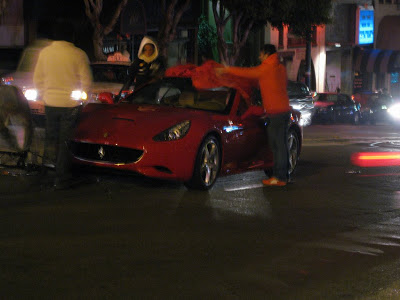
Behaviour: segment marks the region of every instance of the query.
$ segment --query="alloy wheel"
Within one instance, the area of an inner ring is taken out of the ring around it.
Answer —
[[[288,142],[289,162],[289,174],[292,174],[294,171],[297,165],[298,158],[299,144],[298,138],[295,132],[291,131],[289,131],[288,138]]]
[[[220,156],[219,152],[219,148],[214,139],[209,139],[203,146],[201,150],[200,171],[200,175],[204,185],[208,186],[214,183],[216,179],[219,169]]]

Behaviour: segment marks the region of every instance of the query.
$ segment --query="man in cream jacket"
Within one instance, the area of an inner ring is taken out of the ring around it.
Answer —
[[[55,25],[54,41],[40,52],[34,73],[34,83],[39,93],[45,104],[46,124],[46,133],[44,154],[43,161],[51,164],[55,164],[56,175],[56,179],[54,184],[56,188],[63,188],[68,186],[71,179],[72,179],[70,158],[67,143],[75,126],[81,107],[81,99],[78,100],[72,96],[72,91],[88,91],[92,81],[92,76],[88,58],[84,51],[73,45],[74,32],[72,24],[66,21],[59,21]]]

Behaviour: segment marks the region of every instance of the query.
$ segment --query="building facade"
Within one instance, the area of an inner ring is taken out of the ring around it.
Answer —
[[[360,91],[374,91],[380,89],[385,89],[395,96],[400,96],[399,72],[400,68],[400,0],[332,0],[333,7],[331,24],[316,27],[313,33],[311,55],[312,60],[311,73],[311,89],[318,92],[335,91],[340,88],[342,92],[353,94]],[[120,50],[123,46],[128,48],[132,59],[136,56],[141,39],[144,35],[157,36],[162,13],[157,0],[130,0],[121,15],[120,20],[115,29],[104,41],[104,53]],[[258,64],[258,52],[262,44],[269,43],[276,45],[282,62],[286,66],[289,79],[304,82],[306,45],[304,39],[295,36],[285,27],[281,30],[267,26],[262,30],[251,32],[237,65],[250,66]],[[0,22],[0,50],[8,53],[10,49],[17,53],[37,38],[38,26],[35,15],[47,15],[51,7],[40,5],[41,1],[9,0],[8,12]],[[201,15],[205,15],[211,25],[215,26],[213,18],[210,0],[192,1],[189,8],[183,15],[178,25],[176,37],[169,45],[168,58],[168,66],[187,63],[200,63],[197,44],[198,19]],[[372,29],[361,22],[366,12],[368,17],[372,14]],[[227,25],[225,35],[227,43],[232,43],[232,33]],[[369,36],[372,31],[372,38],[361,41],[360,36]],[[218,61],[218,54],[214,50],[214,59]],[[3,54],[2,57],[10,57],[10,54]],[[85,18],[82,8],[81,19]],[[90,42],[87,35],[83,40]]]
[[[399,80],[400,62],[400,16],[400,2],[396,0],[335,0],[333,4],[333,23],[326,26],[326,91],[333,91],[335,86],[339,87],[344,92],[351,94],[366,92],[374,92],[380,90],[386,91],[396,97],[400,96]]]
[[[400,86],[399,82],[400,64],[400,1],[396,0],[374,0],[375,20],[375,26],[377,29],[375,32],[375,40],[374,47],[376,56],[371,54],[369,57],[369,62],[374,65],[374,71],[372,75],[372,80],[373,86],[377,89],[387,90],[394,98],[400,98]]]
[[[289,80],[300,81],[305,82],[306,60],[306,39],[293,35],[287,27],[283,27],[283,29],[279,30],[268,25],[266,28],[264,37],[265,43],[270,43],[276,46],[282,63],[285,65]],[[324,78],[326,62],[325,31],[325,26],[317,26],[313,29],[312,36],[311,59],[311,84],[310,89],[313,91],[324,91]]]

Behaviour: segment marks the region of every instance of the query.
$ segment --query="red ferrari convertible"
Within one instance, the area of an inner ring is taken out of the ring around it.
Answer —
[[[212,187],[218,176],[258,169],[263,169],[268,175],[273,165],[272,154],[269,149],[265,131],[268,121],[263,112],[260,101],[253,99],[240,88],[230,87],[196,88],[190,75],[185,77],[165,77],[161,80],[144,86],[116,104],[88,104],[84,109],[74,136],[70,144],[70,148],[76,163],[136,172],[149,177],[180,181],[190,188],[206,190]],[[299,124],[300,112],[293,110],[290,120],[289,129],[290,173],[294,171],[300,154],[302,142],[302,129]],[[112,97],[112,94],[102,94],[102,98]]]

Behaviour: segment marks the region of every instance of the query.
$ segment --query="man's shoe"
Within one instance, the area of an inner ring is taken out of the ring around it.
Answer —
[[[272,178],[262,180],[262,183],[267,186],[286,186],[287,184],[287,182],[283,181],[280,180],[275,177],[270,177]]]

